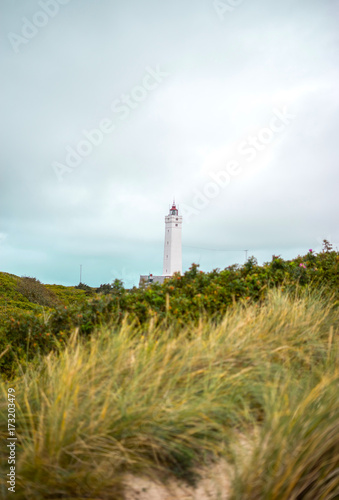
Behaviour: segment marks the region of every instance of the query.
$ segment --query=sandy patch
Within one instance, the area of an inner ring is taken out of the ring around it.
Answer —
[[[128,474],[125,479],[126,488],[125,489],[125,496],[126,500],[228,500],[230,491],[230,466],[225,462],[221,462],[212,466],[199,470],[201,478],[198,482],[196,487],[189,486],[181,482],[171,478],[165,485],[153,479],[145,477],[138,477]]]

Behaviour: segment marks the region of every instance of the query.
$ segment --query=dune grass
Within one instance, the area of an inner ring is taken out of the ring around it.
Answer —
[[[123,499],[124,473],[163,475],[169,473],[194,483],[196,466],[225,457],[234,464],[233,499],[331,499],[337,490],[339,482],[338,429],[339,414],[338,397],[338,346],[339,310],[313,293],[292,297],[277,290],[270,293],[264,305],[236,304],[217,325],[203,318],[197,326],[187,325],[179,331],[172,325],[137,327],[126,320],[121,327],[102,328],[88,340],[80,339],[75,331],[66,348],[49,355],[30,367],[15,380],[8,383],[1,382],[0,430],[2,439],[7,438],[7,388],[12,386],[16,392],[17,464],[17,498],[37,500],[63,498]],[[251,445],[245,456],[234,456],[234,445],[240,435],[246,435]],[[2,478],[0,492],[7,499],[6,484]],[[2,477],[6,476],[8,465],[3,459]],[[310,495],[316,484],[318,497]]]
[[[254,445],[252,452],[246,456],[238,454],[235,458],[237,464],[231,499],[236,500],[246,499],[251,500],[273,499],[280,500],[334,500],[339,498],[339,376],[337,372],[331,376],[324,376],[320,382],[302,395],[292,389],[291,382],[279,386],[273,383],[267,392],[265,406],[265,420],[261,428],[257,430],[259,436]]]

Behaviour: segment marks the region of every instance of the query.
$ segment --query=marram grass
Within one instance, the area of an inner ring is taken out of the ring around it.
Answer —
[[[292,298],[278,291],[270,294],[264,305],[236,305],[217,326],[205,319],[197,326],[188,325],[178,332],[171,325],[139,329],[125,321],[121,328],[101,329],[89,340],[80,339],[75,331],[66,349],[45,357],[12,382],[1,382],[2,401],[0,419],[2,441],[7,437],[7,390],[10,385],[16,392],[16,430],[18,439],[16,470],[16,498],[34,500],[60,498],[122,499],[124,473],[149,474],[171,473],[190,481],[194,480],[194,468],[198,464],[215,460],[222,456],[235,463],[233,499],[332,499],[337,492],[339,480],[338,435],[338,336],[339,310],[313,295]],[[238,434],[256,436],[241,464],[232,453]],[[6,452],[2,446],[2,478],[6,477],[8,470]],[[0,492],[3,498],[8,497],[6,480],[2,479]]]
[[[259,432],[259,437],[256,441],[252,451],[248,456],[236,457],[237,465],[231,500],[260,500],[264,499],[289,500],[327,500],[339,498],[339,372],[330,376],[324,376],[318,384],[302,395],[292,389],[290,384],[272,384],[267,390],[265,405],[265,421]]]

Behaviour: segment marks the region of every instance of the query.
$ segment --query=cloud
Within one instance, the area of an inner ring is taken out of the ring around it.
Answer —
[[[179,205],[191,204],[195,191],[203,191],[211,173],[222,169],[233,159],[241,161],[242,172],[193,219],[183,225],[184,269],[196,258],[206,270],[226,266],[244,257],[243,248],[250,248],[262,260],[269,259],[273,253],[287,255],[314,247],[322,237],[330,234],[335,244],[339,242],[336,216],[338,212],[337,181],[338,78],[337,61],[338,36],[335,21],[337,13],[335,2],[320,3],[314,0],[296,2],[289,0],[273,4],[267,0],[245,1],[221,21],[211,2],[174,2],[163,4],[153,1],[122,3],[103,1],[97,5],[87,0],[74,0],[63,6],[40,32],[15,54],[7,37],[8,32],[21,32],[23,16],[31,20],[41,5],[34,0],[19,4],[6,0],[3,9],[2,36],[7,42],[0,49],[6,79],[2,96],[3,117],[0,184],[0,235],[1,270],[21,274],[33,275],[46,282],[77,283],[79,265],[83,264],[85,281],[94,286],[122,276],[128,285],[137,284],[139,273],[161,273],[164,218],[174,195]],[[83,131],[95,129],[105,116],[118,126],[59,184],[52,167],[53,162],[65,160],[66,146],[75,147],[84,138]],[[249,162],[239,154],[239,144],[268,127],[274,109],[285,107],[297,118]],[[142,82],[146,68],[158,66],[170,75],[147,98],[134,107],[124,121],[112,109],[112,102],[123,98]],[[207,246],[211,248],[234,249],[235,253],[193,249]]]

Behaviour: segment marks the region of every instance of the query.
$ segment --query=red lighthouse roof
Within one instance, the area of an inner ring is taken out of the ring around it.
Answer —
[[[176,206],[175,201],[173,201],[172,207],[170,209],[169,215],[178,215],[178,210]]]

